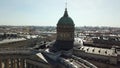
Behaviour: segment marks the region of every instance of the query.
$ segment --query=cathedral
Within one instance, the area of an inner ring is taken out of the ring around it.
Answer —
[[[65,8],[64,15],[58,20],[56,30],[57,37],[56,37],[55,41],[53,40],[52,42],[46,43],[45,42],[41,43],[38,40],[38,38],[27,39],[23,38],[19,40],[21,41],[14,41],[7,43],[1,45],[10,45],[5,47],[2,46],[1,50],[0,48],[0,68],[99,68],[96,66],[99,66],[101,68],[106,68],[110,65],[108,64],[114,64],[114,66],[118,64],[118,60],[120,63],[120,55],[118,55],[115,51],[115,49],[109,49],[93,47],[84,46],[82,43],[79,43],[82,41],[79,37],[77,38],[74,37],[75,30],[75,26],[74,22],[70,16],[69,17],[68,12],[67,8]],[[37,43],[39,42],[40,44],[36,45],[32,43]],[[17,47],[12,47],[10,48],[9,46],[15,46]],[[120,67],[113,67],[116,68],[120,68]],[[35,42],[37,40],[38,42]],[[35,48],[36,46],[37,48],[37,49]],[[41,39],[40,41],[42,42]],[[110,68],[112,68],[111,66]]]
[[[57,29],[56,27],[57,32],[57,36],[56,40],[47,44],[45,44],[45,46],[41,48],[39,47],[37,49],[33,48],[37,45],[34,44],[32,44],[34,41],[34,40],[38,40],[37,38],[29,40],[30,39],[21,41],[18,44],[18,40],[17,42],[11,42],[11,44],[8,43],[9,47],[10,46],[14,44],[17,47],[11,48],[4,48],[0,50],[0,68],[77,68],[84,67],[82,68],[88,67],[97,68],[97,67],[88,62],[87,62],[84,60],[80,58],[73,55],[73,47],[75,46],[74,41],[75,43],[74,38],[74,34],[75,26],[73,20],[69,17],[68,12],[66,7],[64,13],[64,14],[60,19],[57,24]],[[19,48],[19,45],[22,45],[21,48]],[[30,46],[28,43],[31,43],[31,44]],[[27,45],[23,46],[25,45],[23,44],[27,44]],[[6,43],[5,43],[6,45],[8,44]],[[39,45],[37,46],[42,46],[40,45]],[[32,45],[34,46],[31,46]]]
[[[57,36],[56,41],[54,45],[55,50],[60,51],[61,50],[65,50],[66,51],[72,49],[74,44],[74,32],[75,26],[73,20],[69,17],[68,12],[66,7],[64,13],[64,14],[60,19],[57,24]]]

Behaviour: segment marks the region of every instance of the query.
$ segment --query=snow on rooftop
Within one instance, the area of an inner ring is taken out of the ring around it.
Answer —
[[[0,40],[0,44],[5,43],[15,42],[20,41],[27,40],[24,38],[15,38],[11,39],[5,39],[1,41]]]
[[[117,53],[116,55],[115,50],[111,49],[100,48],[94,47],[83,46],[79,49],[81,50],[88,53],[96,54],[108,56],[117,56]]]
[[[39,36],[37,35],[26,35],[25,37],[28,39],[33,38],[37,38]]]

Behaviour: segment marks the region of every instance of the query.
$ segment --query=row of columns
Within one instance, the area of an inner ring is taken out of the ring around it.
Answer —
[[[36,65],[36,62],[35,64],[33,60],[32,62],[27,62],[26,59],[20,59],[22,58],[16,59],[11,58],[9,59],[0,59],[0,68],[42,68],[42,66],[38,67],[40,66]]]
[[[25,68],[25,59],[0,59],[0,68]]]

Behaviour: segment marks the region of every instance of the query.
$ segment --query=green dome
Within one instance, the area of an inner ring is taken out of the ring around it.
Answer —
[[[59,18],[61,19],[59,20],[57,25],[74,25],[74,23],[72,19],[68,16],[67,9],[66,9],[63,17]]]
[[[58,26],[59,24],[64,25],[74,25],[73,20],[69,17],[62,17],[58,22]]]

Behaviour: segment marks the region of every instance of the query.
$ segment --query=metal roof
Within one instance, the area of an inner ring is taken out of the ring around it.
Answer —
[[[101,55],[110,56],[117,56],[117,52],[116,54],[114,49],[99,48],[95,47],[83,46],[81,46],[80,49],[81,50],[87,53],[97,54]]]

